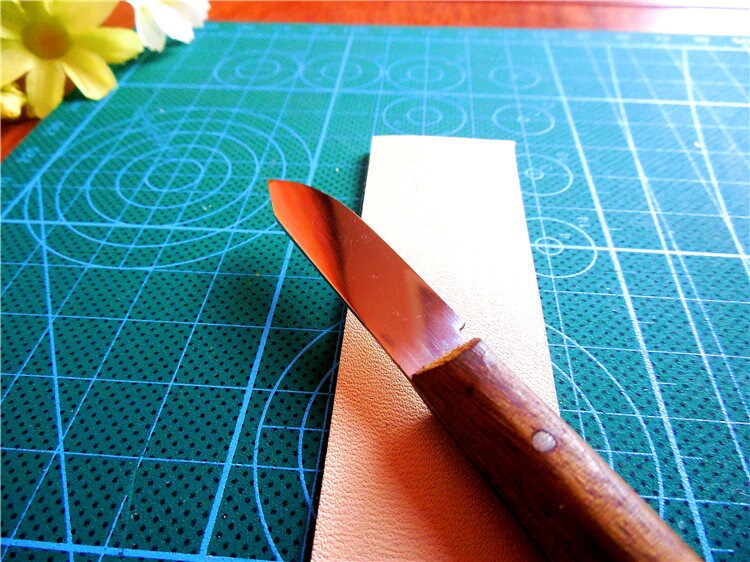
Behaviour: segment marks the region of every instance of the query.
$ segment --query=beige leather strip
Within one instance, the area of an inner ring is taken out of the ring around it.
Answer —
[[[537,559],[531,543],[451,439],[431,416],[408,381],[351,313],[347,316],[312,556],[312,560],[484,560]],[[467,321],[466,334],[480,337],[554,409],[557,405],[546,335],[524,214],[512,142],[434,137],[388,136],[373,139],[362,217]]]

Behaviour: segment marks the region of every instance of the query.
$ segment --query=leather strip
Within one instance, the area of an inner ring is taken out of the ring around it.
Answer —
[[[351,313],[347,316],[312,556],[312,560],[536,560],[538,555],[526,536],[444,430],[430,414],[408,381]],[[515,162],[514,143],[509,141],[405,136],[373,137],[362,217],[466,320],[465,335],[481,338],[554,409],[557,405],[547,341]]]

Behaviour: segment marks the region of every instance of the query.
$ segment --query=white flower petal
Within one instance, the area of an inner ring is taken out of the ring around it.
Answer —
[[[64,91],[65,77],[60,64],[55,61],[47,61],[39,60],[26,76],[26,91],[28,104],[34,115],[41,118],[46,117],[62,100]]]
[[[108,63],[122,63],[134,57],[143,51],[143,47],[137,34],[132,29],[104,27],[92,30],[75,37],[75,43],[99,55]]]
[[[192,27],[202,27],[208,16],[209,4],[209,0],[167,0],[168,4],[184,18],[189,21]]]
[[[164,3],[156,1],[148,4],[148,9],[156,23],[166,34],[170,38],[186,43],[192,42],[194,36],[192,27],[189,21],[180,16],[180,14],[170,6]]]
[[[143,7],[139,7],[136,12],[136,30],[139,37],[144,46],[152,50],[160,52],[164,49],[166,41],[166,35],[153,19],[149,11]]]
[[[117,84],[115,76],[102,57],[78,45],[74,45],[66,54],[62,61],[62,66],[66,73],[83,94],[88,98],[96,100],[100,99],[112,90]]]
[[[117,1],[74,1],[66,0],[48,2],[49,11],[61,21],[66,28],[72,33],[88,31],[97,27],[109,16],[117,5]]]
[[[1,66],[2,84],[7,84],[16,80],[28,72],[34,65],[36,58],[24,47],[17,41],[4,38],[0,40],[0,46],[2,54],[2,62]]]

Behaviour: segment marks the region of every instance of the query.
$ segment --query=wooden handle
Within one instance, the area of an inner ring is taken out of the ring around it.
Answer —
[[[475,339],[415,374],[410,380],[422,398],[452,435],[550,560],[677,560],[683,561],[700,559],[646,503],[582,439],[500,360],[481,340]]]

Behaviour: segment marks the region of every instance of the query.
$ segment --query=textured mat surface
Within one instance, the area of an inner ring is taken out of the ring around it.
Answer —
[[[173,45],[160,56],[145,56],[121,72],[119,91],[100,104],[73,98],[50,116],[2,165],[2,559],[98,560],[115,556],[167,559],[301,559],[309,548],[341,328],[342,306],[275,224],[264,180],[276,176],[314,184],[358,208],[371,135],[403,133],[514,139],[562,414],[707,560],[749,560],[750,302],[748,248],[750,244],[750,105],[747,43],[731,39],[565,32],[211,24],[189,46]]]

